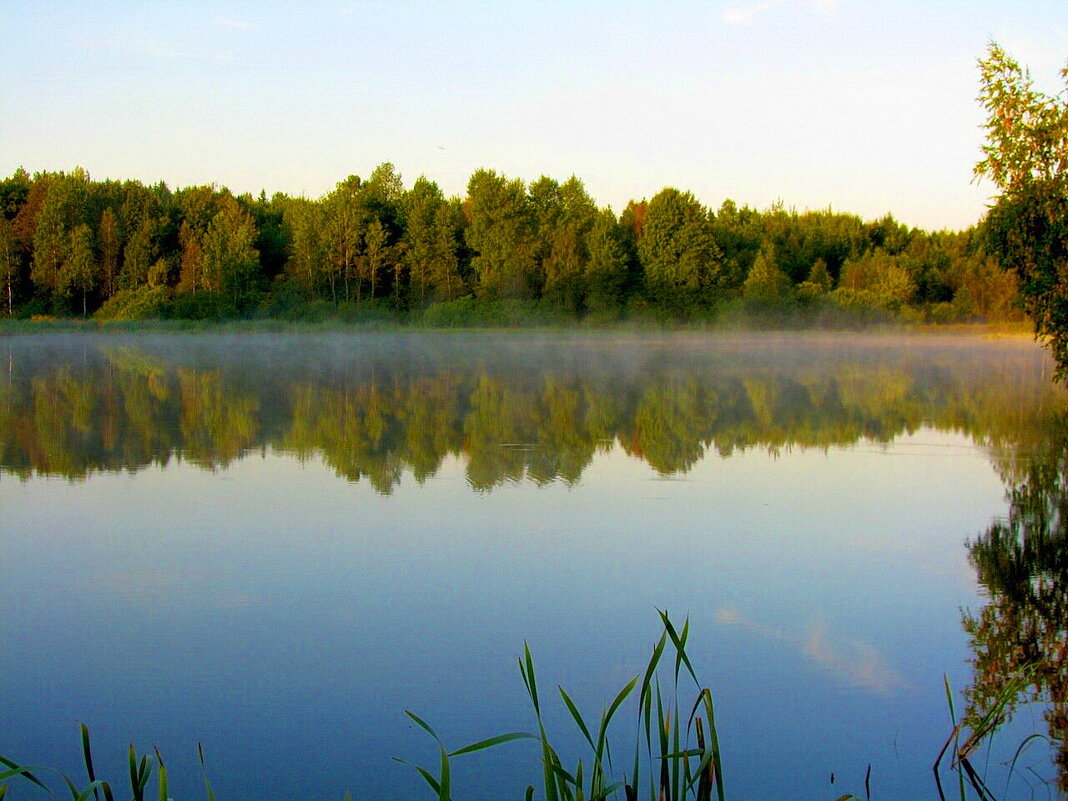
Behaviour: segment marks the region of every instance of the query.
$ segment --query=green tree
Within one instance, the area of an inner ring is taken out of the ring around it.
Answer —
[[[323,229],[330,266],[327,277],[332,300],[336,303],[338,299],[338,283],[342,283],[345,301],[349,299],[351,281],[355,278],[363,223],[363,212],[360,195],[361,179],[354,174],[338,183],[334,190],[323,199],[324,223]]]
[[[199,186],[183,189],[176,193],[177,210],[181,220],[178,231],[179,267],[178,291],[183,292],[195,292],[207,289],[203,249],[203,239],[212,221],[220,209],[217,194],[214,188],[209,186]]]
[[[588,260],[586,268],[586,307],[592,311],[607,311],[621,308],[625,298],[629,276],[629,264],[623,229],[610,209],[604,209],[597,214],[587,237]]]
[[[13,285],[17,278],[20,265],[18,255],[17,245],[12,225],[6,217],[0,215],[0,279],[6,287],[8,314],[13,316]]]
[[[109,298],[116,293],[119,269],[120,239],[117,220],[113,209],[109,206],[101,214],[99,229],[100,248],[101,254],[102,291],[105,298]]]
[[[675,311],[685,311],[712,299],[712,290],[721,274],[721,253],[716,243],[710,217],[705,209],[692,194],[667,187],[653,197],[644,216],[641,233],[637,246],[647,288],[654,300]]]
[[[58,290],[68,296],[80,291],[82,297],[83,317],[87,316],[87,292],[96,285],[97,275],[96,259],[93,248],[93,235],[89,226],[83,223],[75,228],[70,234],[68,252],[59,272],[57,286]]]
[[[767,302],[784,299],[789,296],[792,285],[789,277],[779,268],[775,255],[774,248],[770,243],[765,243],[761,248],[743,285],[743,294],[746,299]]]
[[[405,225],[403,257],[408,269],[411,303],[422,308],[431,300],[451,300],[462,295],[464,288],[459,269],[458,234],[449,204],[437,184],[421,176],[405,196]]]
[[[145,217],[127,240],[123,253],[123,263],[118,284],[125,289],[137,289],[147,284],[149,271],[157,257],[158,251],[155,238],[156,224],[153,218]]]
[[[572,176],[562,184],[544,176],[530,186],[529,193],[536,220],[539,242],[537,255],[543,296],[556,304],[576,313],[580,312],[585,304],[586,286],[586,270],[589,257],[587,238],[597,216],[597,207],[577,177]]]
[[[59,273],[69,249],[69,233],[80,221],[80,217],[83,212],[88,176],[80,168],[67,175],[61,174],[51,181],[37,220],[33,238],[33,262],[31,270],[31,279],[35,285],[53,292],[58,291]]]
[[[380,219],[374,218],[364,228],[361,253],[358,262],[358,276],[361,282],[365,280],[370,284],[370,298],[374,298],[376,294],[376,287],[385,270],[392,262],[395,256],[395,249],[389,245],[389,237],[387,228]]]
[[[538,290],[536,255],[537,251],[536,220],[522,181],[517,179],[511,181],[493,171],[481,169],[473,174],[469,181],[466,207],[469,224],[465,232],[466,242],[474,253],[471,264],[478,281],[476,290],[479,296],[491,299],[534,297]]]
[[[873,304],[890,308],[897,308],[911,300],[915,291],[915,285],[909,272],[902,262],[901,257],[891,255],[880,248],[862,257],[847,261],[843,267],[838,289],[867,294]]]
[[[983,159],[976,164],[975,175],[989,177],[1001,192],[985,223],[991,248],[1004,266],[1015,271],[1020,280],[1020,294],[1035,325],[1036,335],[1050,346],[1061,378],[1068,376],[1068,95],[1049,96],[1034,90],[1031,75],[994,43],[989,44],[986,58],[979,61],[981,84],[979,99],[988,114]],[[1068,67],[1060,75],[1068,88]]]
[[[286,271],[290,278],[308,294],[314,296],[321,291],[327,291],[330,285],[331,271],[324,233],[324,209],[322,204],[302,198],[288,200],[284,213],[284,222],[289,231],[289,257],[286,264]]]
[[[256,229],[251,217],[234,199],[230,198],[213,218],[204,237],[203,246],[204,270],[207,288],[222,294],[239,309],[252,288],[259,264],[258,253],[253,245],[256,239]]]

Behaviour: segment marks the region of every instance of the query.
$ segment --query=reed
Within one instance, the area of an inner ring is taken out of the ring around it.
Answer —
[[[686,650],[689,633],[689,619],[679,631],[665,611],[658,611],[663,628],[644,671],[628,681],[601,712],[597,725],[592,727],[564,688],[557,685],[557,692],[590,751],[586,759],[579,758],[570,771],[551,742],[543,721],[542,701],[531,651],[528,644],[517,664],[534,712],[537,731],[513,731],[449,752],[433,729],[412,711],[406,713],[439,743],[440,763],[436,774],[422,766],[413,765],[440,801],[451,801],[451,758],[527,738],[539,742],[542,768],[542,797],[547,801],[602,801],[622,795],[628,801],[645,797],[653,801],[711,800],[713,791],[719,801],[725,801],[723,766],[711,692],[700,683]],[[638,724],[631,771],[617,777],[613,766],[610,727],[625,702],[638,691],[634,713]],[[524,796],[529,800],[535,797],[535,787],[529,785]]]

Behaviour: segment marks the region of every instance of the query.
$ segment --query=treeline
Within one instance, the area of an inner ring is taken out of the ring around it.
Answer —
[[[726,200],[717,211],[704,207],[692,194],[667,187],[648,200],[630,202],[621,214],[597,206],[579,179],[540,178],[530,184],[484,169],[471,175],[465,198],[447,198],[435,183],[421,176],[407,189],[392,164],[378,166],[366,180],[351,175],[320,199],[239,195],[213,185],[170,190],[163,182],[148,186],[136,181],[92,181],[85,171],[28,173],[21,169],[0,182],[0,285],[7,316],[92,316],[103,319],[351,316],[380,311],[440,324],[475,322],[490,309],[600,320],[635,318],[681,319],[735,312],[882,314],[938,321],[1019,318],[1016,280],[985,251],[981,230],[927,232],[902,225],[889,215],[874,222],[829,210],[800,213],[777,206],[762,212]]]

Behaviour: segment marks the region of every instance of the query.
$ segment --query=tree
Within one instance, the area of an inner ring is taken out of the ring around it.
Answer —
[[[746,299],[766,302],[780,300],[789,296],[792,284],[790,278],[780,269],[776,260],[774,248],[770,243],[765,243],[761,247],[750,271],[743,285],[743,294]]]
[[[256,241],[256,228],[251,216],[233,198],[227,197],[222,209],[213,218],[203,239],[204,272],[207,288],[224,294],[237,308],[251,289],[253,280],[259,265],[258,253],[252,244]]]
[[[68,252],[59,271],[57,289],[68,297],[77,291],[81,292],[83,304],[83,317],[87,316],[87,293],[96,283],[96,262],[93,250],[93,236],[90,227],[83,223],[70,232]]]
[[[117,220],[110,205],[102,213],[99,228],[99,234],[101,254],[101,266],[103,283],[102,290],[105,298],[110,298],[116,291],[117,285],[120,244]]]
[[[69,249],[71,231],[78,223],[84,208],[89,177],[80,168],[67,175],[60,174],[50,182],[37,220],[33,238],[33,262],[31,270],[31,280],[38,286],[54,292],[58,289],[59,273]]]
[[[448,203],[437,184],[421,176],[405,196],[406,225],[403,242],[403,256],[408,269],[411,302],[421,308],[432,300],[451,300],[463,293],[463,285],[459,271],[457,233]]]
[[[16,241],[12,225],[4,216],[0,214],[0,279],[6,287],[7,303],[9,317],[13,314],[13,285],[18,275],[19,261]]]
[[[149,271],[157,256],[157,248],[155,240],[155,221],[150,217],[145,217],[140,224],[131,234],[124,249],[123,264],[120,274],[119,283],[123,289],[138,289],[147,283]]]
[[[654,299],[671,309],[683,311],[711,298],[709,294],[721,272],[721,253],[715,241],[710,218],[705,208],[688,192],[684,193],[674,188],[666,188],[652,198],[645,213],[637,246],[644,273],[647,288]]]
[[[536,295],[540,287],[536,279],[536,219],[522,181],[517,179],[511,181],[493,171],[480,169],[473,174],[468,183],[467,209],[469,225],[465,232],[466,241],[473,251],[472,266],[478,278],[478,296],[491,299],[508,298],[526,298]]]
[[[325,197],[322,202],[324,219],[323,232],[331,268],[327,274],[332,300],[337,303],[337,279],[341,278],[344,288],[344,300],[348,300],[350,296],[350,282],[355,273],[362,229],[363,213],[360,194],[361,180],[355,174],[336,184],[335,190]]]
[[[602,311],[622,308],[627,287],[628,275],[628,255],[624,240],[625,235],[622,227],[610,209],[605,209],[597,214],[587,238],[588,260],[586,267],[586,305],[589,310]]]
[[[323,204],[302,198],[288,200],[284,213],[284,223],[289,232],[289,255],[285,270],[292,280],[310,295],[315,296],[324,284],[329,284],[331,274],[323,231],[324,223]]]
[[[1048,96],[1034,90],[1031,75],[994,43],[990,43],[986,58],[979,61],[981,84],[979,99],[988,114],[985,126],[987,137],[982,159],[975,167],[976,177],[989,177],[1001,191],[985,222],[990,248],[1005,267],[1015,271],[1020,280],[1020,294],[1034,322],[1037,337],[1049,345],[1057,365],[1057,377],[1068,378],[1068,97]],[[1060,75],[1068,88],[1068,67]]]

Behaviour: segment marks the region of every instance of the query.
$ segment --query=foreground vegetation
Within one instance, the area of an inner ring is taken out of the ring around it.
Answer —
[[[629,680],[602,711],[595,725],[586,720],[564,688],[557,686],[560,699],[589,749],[588,756],[567,765],[552,744],[541,711],[548,699],[540,693],[529,646],[517,663],[533,709],[536,732],[516,731],[494,736],[450,751],[430,725],[411,710],[405,714],[436,741],[440,758],[435,771],[394,757],[417,771],[438,801],[450,801],[454,796],[451,764],[454,759],[521,740],[537,742],[542,775],[540,791],[529,785],[523,797],[528,801],[538,797],[550,801],[600,801],[611,798],[657,801],[710,800],[725,801],[724,757],[719,744],[712,693],[699,681],[686,649],[689,636],[689,620],[678,630],[664,611],[659,613],[664,628],[643,671]],[[1030,677],[1025,670],[1009,682],[984,712],[954,723],[943,747],[932,763],[938,798],[945,801],[944,774],[955,776],[950,794],[964,801],[972,796],[983,801],[995,801],[995,796],[972,761],[1005,720],[1007,710]],[[131,743],[128,754],[130,796],[133,801],[145,801],[154,769],[159,801],[169,801],[167,768],[160,751],[139,755]],[[88,783],[83,786],[67,775],[59,774],[73,801],[115,801],[115,788],[95,772],[88,726],[79,725],[83,758]],[[22,764],[0,755],[0,801],[6,796],[11,781],[20,780],[52,794],[47,779],[58,770]],[[615,751],[630,769],[619,770],[612,761],[611,725],[628,700],[638,696],[632,714],[636,732],[633,749]],[[207,801],[215,801],[215,794],[206,772],[203,748],[197,745]],[[869,764],[862,796],[845,793],[837,801],[871,799],[871,768]],[[1010,775],[1030,738],[1019,745],[1009,767]],[[952,692],[947,681],[946,690],[951,717],[955,717]]]

